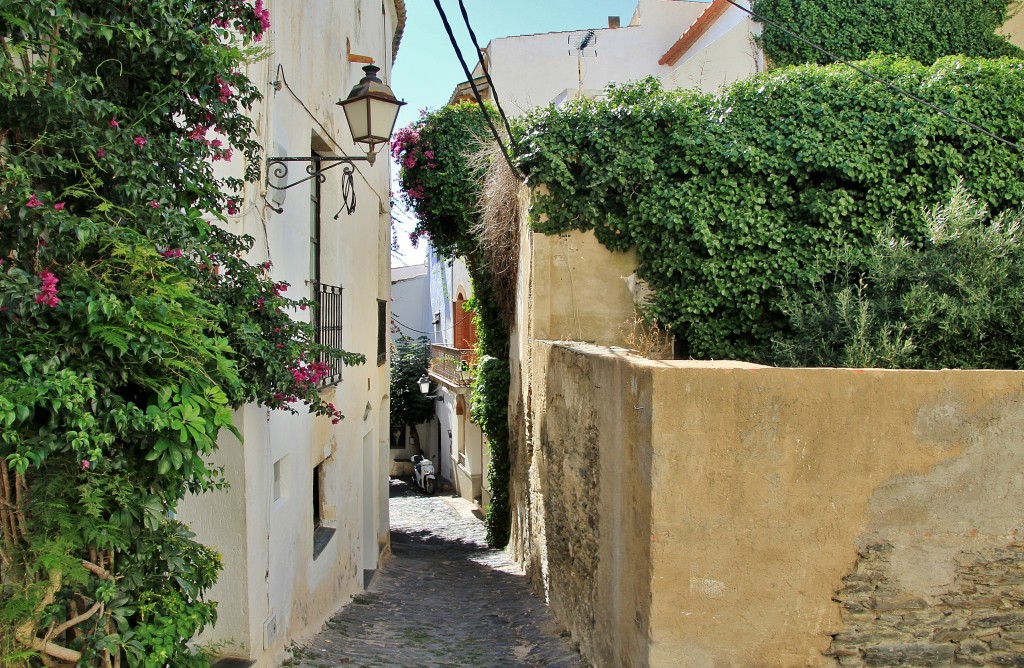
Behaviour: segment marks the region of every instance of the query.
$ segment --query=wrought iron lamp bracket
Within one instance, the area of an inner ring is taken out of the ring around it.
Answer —
[[[342,208],[335,216],[336,220],[343,209],[350,215],[356,210],[356,199],[353,176],[355,162],[366,162],[373,165],[373,157],[365,156],[327,157],[322,156],[292,157],[273,156],[267,158],[267,174],[265,183],[268,188],[280,191],[286,190],[316,178],[322,185],[326,180],[325,172],[342,164]],[[286,181],[288,173],[289,162],[306,162],[305,169],[308,176],[282,186],[277,185],[271,180]],[[283,207],[270,207],[279,214],[283,212]]]

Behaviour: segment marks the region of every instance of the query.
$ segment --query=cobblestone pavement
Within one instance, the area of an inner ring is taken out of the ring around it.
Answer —
[[[507,666],[574,668],[585,665],[542,601],[529,593],[524,574],[503,552],[486,548],[484,524],[471,512],[473,504],[441,494],[431,497],[421,494],[410,481],[391,479],[390,499],[392,555],[381,567],[369,589],[336,615],[310,643],[292,649],[292,658],[281,665],[305,668],[346,666],[387,667],[487,668]]]

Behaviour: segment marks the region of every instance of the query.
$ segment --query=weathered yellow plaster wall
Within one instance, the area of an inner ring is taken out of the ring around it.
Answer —
[[[527,543],[555,611],[596,666],[836,666],[829,654],[833,633],[953,661],[954,651],[981,651],[962,640],[965,633],[893,639],[884,615],[902,606],[939,620],[921,628],[941,630],[941,619],[958,616],[968,628],[984,612],[992,622],[981,636],[1007,638],[989,649],[1008,652],[1018,618],[992,616],[992,609],[1015,605],[1013,595],[990,594],[985,611],[962,610],[950,592],[963,592],[964,564],[1014,553],[1024,514],[1024,374],[1018,372],[779,369],[729,362],[655,362],[597,346],[535,341],[529,419],[534,440],[516,453],[517,465],[529,471],[529,486],[518,498],[517,517],[539,516],[519,526],[542,531],[516,539]],[[886,555],[874,577],[879,608],[850,616],[834,598],[879,544]]]
[[[1010,8],[1012,13],[1011,17],[998,32],[1007,36],[1012,43],[1019,47],[1024,48],[1024,3],[1019,2]]]
[[[535,336],[542,339],[587,341],[605,345],[618,345],[623,339],[623,331],[634,315],[635,305],[629,281],[637,265],[635,252],[612,253],[599,243],[592,233],[574,231],[562,235],[550,236],[533,234],[533,308]]]

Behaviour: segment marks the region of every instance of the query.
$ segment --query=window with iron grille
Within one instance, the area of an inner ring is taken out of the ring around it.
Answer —
[[[342,348],[342,332],[343,316],[342,287],[315,283],[318,306],[314,313],[315,325],[318,343],[336,348]],[[321,382],[321,388],[339,383],[342,379],[343,361],[331,355],[322,354],[319,361],[328,364],[332,373]]]
[[[388,329],[387,324],[387,302],[383,300],[377,300],[378,310],[378,325],[377,348],[377,365],[381,366],[387,363],[387,333]]]

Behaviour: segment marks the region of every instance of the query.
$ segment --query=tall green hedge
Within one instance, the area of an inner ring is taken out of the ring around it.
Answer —
[[[776,66],[810,63],[828,64],[832,59],[777,27],[782,27],[848,60],[860,60],[876,53],[893,54],[911,58],[923,63],[931,63],[943,56],[958,55],[993,58],[1002,56],[1021,57],[1024,53],[995,32],[1006,20],[1015,2],[1011,0],[752,0],[752,11],[766,18],[760,40],[765,52]]]
[[[534,228],[550,234],[572,229],[591,230],[609,249],[637,248],[640,274],[655,290],[649,314],[674,332],[687,357],[770,360],[770,338],[788,326],[778,307],[783,286],[797,296],[813,289],[836,250],[843,245],[866,246],[885,225],[910,238],[923,236],[925,208],[945,199],[962,175],[967,188],[996,214],[1024,202],[1024,153],[925,107],[843,66],[780,69],[736,84],[718,97],[690,92],[664,92],[651,80],[610,90],[607,101],[585,101],[533,113],[521,142],[522,166],[533,184],[547,184],[550,193],[534,198],[534,214],[548,217]],[[929,67],[888,56],[861,63],[873,73],[1004,138],[1024,139],[1024,61],[946,58]]]

